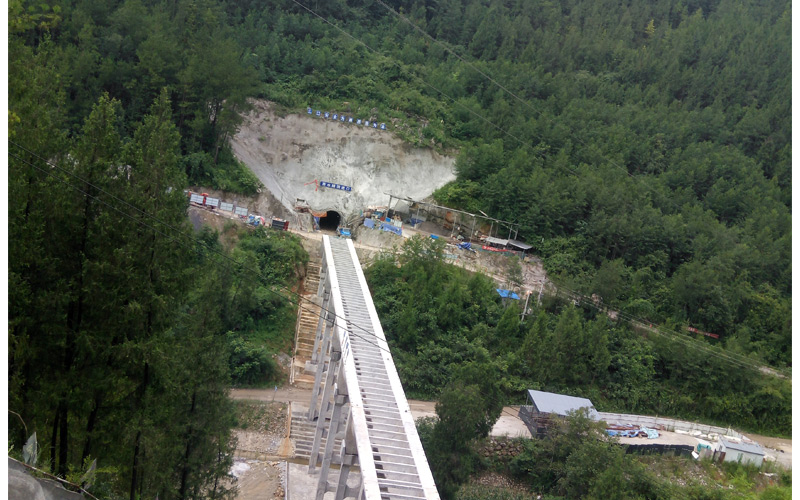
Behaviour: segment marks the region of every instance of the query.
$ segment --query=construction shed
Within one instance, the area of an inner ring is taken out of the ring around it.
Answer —
[[[554,419],[564,418],[570,413],[582,408],[588,408],[589,416],[595,420],[600,420],[599,415],[589,399],[535,390],[527,390],[527,404],[520,407],[519,416],[534,437],[542,437],[547,433],[547,429]]]
[[[523,254],[529,250],[533,248],[532,246],[524,243],[517,240],[512,239],[508,241],[508,246],[512,249],[517,251],[521,251]]]
[[[503,249],[507,248],[509,240],[497,238],[489,236],[485,238],[485,242],[486,246]]]
[[[734,442],[724,439],[720,439],[719,443],[718,456],[720,461],[729,462],[735,462],[747,464],[751,464],[757,467],[761,467],[764,459],[765,453],[762,447],[755,443]]]

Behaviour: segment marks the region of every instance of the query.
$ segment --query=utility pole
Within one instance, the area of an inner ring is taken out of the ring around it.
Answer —
[[[527,294],[525,303],[521,317],[521,322],[525,323],[524,322],[525,317],[528,313],[528,303],[530,298],[531,292],[532,291],[527,291]]]

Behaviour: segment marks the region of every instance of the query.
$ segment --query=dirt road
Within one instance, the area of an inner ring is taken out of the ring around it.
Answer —
[[[289,386],[285,386],[274,389],[232,389],[230,398],[238,400],[253,400],[267,402],[296,402],[308,406],[311,390]],[[520,419],[516,416],[519,410],[519,406],[509,406],[504,408],[502,413],[492,430],[491,435],[516,437],[521,436],[528,436],[529,432]],[[435,416],[435,401],[408,400],[411,411],[414,418],[431,417]]]

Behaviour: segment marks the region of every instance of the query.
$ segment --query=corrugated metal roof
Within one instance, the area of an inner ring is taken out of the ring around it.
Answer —
[[[508,240],[508,244],[524,251],[528,250],[532,248],[532,246],[522,242],[515,240],[511,239],[513,240]]]
[[[527,390],[530,398],[540,412],[551,413],[563,416],[566,416],[568,412],[583,408],[589,408],[589,416],[594,420],[599,420],[599,416],[592,403],[589,399],[533,390]]]
[[[722,439],[719,441],[727,448],[745,452],[756,455],[766,455],[762,447],[756,443],[739,443]]]
[[[492,237],[488,236],[490,237],[486,237],[485,242],[491,244],[499,245],[501,246],[505,246],[508,244],[509,240],[505,239],[501,239]]]

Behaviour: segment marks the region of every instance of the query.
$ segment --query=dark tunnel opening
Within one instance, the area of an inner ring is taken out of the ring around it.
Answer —
[[[319,224],[321,230],[328,230],[335,231],[338,227],[341,221],[341,217],[339,213],[334,211],[328,211],[326,217],[320,217]]]

